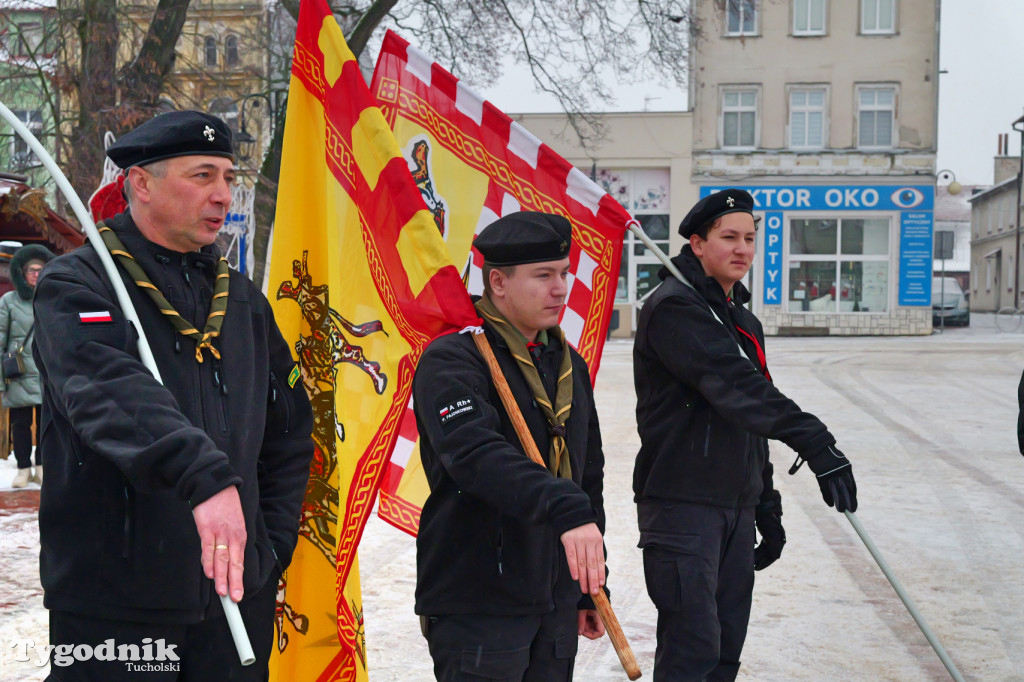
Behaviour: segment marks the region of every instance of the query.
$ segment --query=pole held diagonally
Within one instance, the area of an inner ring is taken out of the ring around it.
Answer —
[[[964,679],[946,651],[894,574],[882,554],[874,544],[854,513],[847,511],[845,515],[877,564],[919,627],[955,682],[963,682]],[[688,283],[673,263],[647,235],[636,221],[631,221],[627,228],[655,255],[676,278],[685,283]]]
[[[139,336],[138,347],[141,361],[159,382],[163,383],[144,330],[117,269],[99,234],[91,217],[68,180],[48,152],[28,129],[4,103],[0,102],[0,115],[26,143],[51,174],[73,210],[97,253],[116,294],[118,303],[126,317],[134,326]],[[221,601],[242,666],[249,665],[256,660],[236,603],[227,596],[221,596]]]

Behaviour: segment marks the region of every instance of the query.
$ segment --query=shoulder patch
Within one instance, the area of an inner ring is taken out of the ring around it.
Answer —
[[[468,395],[456,400],[447,401],[436,405],[437,413],[437,418],[441,426],[446,429],[449,428],[452,422],[473,415],[478,411],[474,400],[472,396]]]
[[[299,365],[295,364],[292,369],[288,376],[287,382],[290,388],[294,388],[299,379],[301,375]]]

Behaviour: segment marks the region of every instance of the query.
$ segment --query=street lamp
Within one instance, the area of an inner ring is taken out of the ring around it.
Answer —
[[[947,169],[936,172],[936,182],[937,186],[942,180],[949,180],[945,184],[948,194],[953,195],[959,194],[962,190],[962,186],[956,179],[955,173]]]
[[[1014,307],[1020,309],[1020,295],[1019,280],[1020,266],[1019,262],[1021,250],[1020,242],[1021,238],[1021,191],[1024,180],[1024,115],[1012,123],[1012,128],[1021,135],[1021,145],[1017,183],[1016,219],[1015,223],[1014,286]]]
[[[235,137],[237,152],[240,158],[248,160],[253,152],[257,138],[247,131],[246,120],[246,105],[249,104],[250,116],[252,108],[259,108],[261,104],[260,100],[264,100],[271,118],[271,125],[276,119],[276,108],[271,97],[264,93],[253,93],[244,96],[235,101],[239,103],[239,131]]]

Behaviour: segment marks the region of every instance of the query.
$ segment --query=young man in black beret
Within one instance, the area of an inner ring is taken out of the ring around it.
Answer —
[[[120,138],[106,153],[125,171],[129,210],[99,226],[150,343],[163,384],[140,362],[137,331],[122,312],[95,249],[89,245],[53,260],[39,280],[34,300],[36,327],[35,353],[44,388],[39,445],[47,475],[40,502],[41,572],[45,606],[50,609],[51,679],[102,680],[166,679],[171,680],[265,680],[272,645],[277,581],[297,542],[298,520],[312,454],[312,412],[289,347],[277,327],[268,301],[247,277],[230,270],[213,243],[230,207],[234,170],[230,129],[218,118],[198,111],[163,113]],[[242,668],[217,595],[229,595],[238,605],[256,656],[256,664]]]
[[[786,540],[781,521],[781,496],[774,488],[766,438],[781,440],[800,454],[792,474],[804,460],[816,475],[825,502],[839,511],[856,511],[856,487],[849,462],[835,446],[835,439],[820,420],[804,411],[774,387],[766,363],[762,325],[744,306],[751,296],[741,282],[753,262],[757,227],[750,193],[730,188],[702,198],[682,221],[679,232],[690,241],[673,260],[687,283],[661,270],[662,283],[641,309],[634,349],[634,368],[640,448],[634,470],[634,489],[648,592],[658,611],[655,681],[735,680],[750,613],[754,574],[778,559]],[[755,549],[755,524],[763,539]]]
[[[571,225],[564,217],[532,212],[517,212],[498,219],[479,234],[474,244],[484,257],[485,294],[476,302],[488,340],[547,468],[530,461],[500,400],[488,368],[468,334],[450,334],[432,341],[420,361],[412,384],[422,460],[431,491],[422,512],[417,543],[416,606],[433,661],[436,678],[443,681],[504,680],[555,682],[571,679],[579,635],[598,639],[605,631],[589,596],[604,586],[603,452],[588,368],[577,352],[569,346],[557,322],[567,294]]]

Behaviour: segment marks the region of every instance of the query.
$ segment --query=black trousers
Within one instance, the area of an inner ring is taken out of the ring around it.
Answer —
[[[34,444],[32,431],[33,417],[38,422],[40,406],[13,407],[9,409],[13,448],[18,468],[22,469],[29,468],[33,465],[31,461],[32,449]],[[35,460],[36,466],[40,465],[40,456],[37,449]]]
[[[572,680],[578,640],[577,608],[573,604],[542,615],[509,616],[455,615],[428,618],[425,632],[437,682],[567,682]]]
[[[50,643],[55,646],[50,655],[51,672],[46,682],[124,682],[140,680],[167,682],[264,682],[269,677],[268,666],[274,635],[274,621],[277,587],[277,571],[256,594],[240,603],[239,607],[256,659],[252,666],[242,667],[226,621],[222,616],[187,625],[127,622],[110,620],[57,611],[50,611]],[[130,655],[118,655],[120,645],[128,653],[132,644],[140,654],[136,660],[97,660],[97,648],[112,639],[103,650],[103,658],[127,659]],[[146,660],[147,646],[150,660]]]
[[[750,614],[754,576],[754,513],[752,508],[722,508],[678,502],[642,502],[638,509],[647,591],[658,610],[657,641],[654,682],[731,681],[736,678]]]

